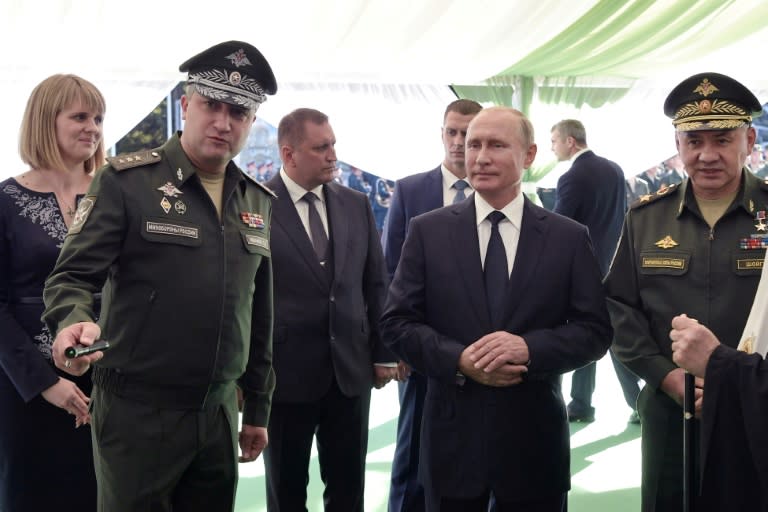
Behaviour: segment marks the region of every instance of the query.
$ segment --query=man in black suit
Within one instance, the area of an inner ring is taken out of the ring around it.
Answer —
[[[531,122],[521,113],[511,108],[495,107],[481,111],[468,126],[465,166],[475,193],[472,199],[413,218],[382,317],[382,336],[397,354],[429,379],[423,417],[419,476],[426,492],[437,497],[438,504],[428,503],[427,510],[485,512],[491,495],[495,496],[497,511],[563,511],[569,486],[569,431],[559,383],[560,375],[602,357],[609,345],[611,332],[598,265],[585,227],[534,205],[521,193],[521,175],[537,155]]]
[[[412,175],[397,181],[386,223],[383,241],[386,265],[390,280],[394,276],[410,221],[414,216],[466,199],[472,190],[466,178],[464,146],[468,124],[483,107],[473,100],[460,99],[452,102],[446,107],[441,133],[444,149],[444,158],[441,164],[433,170]],[[393,459],[388,511],[393,512],[420,512],[425,510],[424,491],[418,480],[418,465],[419,441],[424,398],[426,393],[426,378],[417,372],[411,372],[406,363],[400,362],[404,380],[399,383],[400,412],[398,417],[396,451]]]
[[[565,119],[554,125],[551,130],[552,149],[559,161],[571,161],[571,167],[558,181],[554,211],[587,226],[598,258],[602,276],[606,275],[620,235],[625,212],[627,208],[624,173],[617,163],[597,155],[588,148],[585,128],[579,120]],[[594,422],[594,408],[590,405],[595,387],[596,363],[591,363],[573,372],[571,394],[572,399],[567,408],[569,421],[584,422]],[[611,355],[612,360],[626,401],[632,410],[629,422],[640,423],[635,411],[637,398],[640,390],[637,377]]]
[[[285,116],[278,126],[278,140],[283,166],[278,176],[266,183],[279,197],[274,203],[271,241],[273,258],[275,317],[273,364],[277,380],[268,430],[270,441],[265,457],[268,511],[272,512],[306,510],[306,488],[311,447],[316,434],[321,475],[325,485],[325,511],[363,512],[364,476],[368,434],[368,418],[371,386],[381,387],[396,375],[394,359],[380,341],[378,326],[386,285],[383,256],[368,197],[332,181],[336,167],[335,136],[325,113],[303,107]]]

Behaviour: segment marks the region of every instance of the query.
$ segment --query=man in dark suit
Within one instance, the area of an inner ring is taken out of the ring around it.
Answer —
[[[395,360],[380,341],[378,326],[386,285],[383,256],[368,197],[332,181],[336,166],[335,137],[326,115],[313,109],[299,109],[282,118],[277,131],[283,167],[278,175],[266,184],[279,196],[274,204],[271,249],[273,254],[275,318],[273,364],[277,380],[268,430],[270,441],[265,457],[268,511],[272,512],[306,510],[306,488],[311,447],[316,434],[321,475],[325,485],[325,511],[363,512],[364,473],[368,434],[368,418],[371,386],[381,387],[396,375]]]
[[[444,158],[441,164],[433,170],[413,175],[397,181],[385,227],[383,240],[386,265],[390,280],[395,273],[410,220],[418,215],[465,199],[472,190],[466,178],[464,143],[469,122],[483,107],[473,100],[461,99],[452,102],[446,108],[441,132],[444,149]],[[392,465],[389,505],[389,512],[419,512],[425,510],[423,487],[418,481],[418,460],[422,410],[426,388],[426,378],[417,372],[410,373],[410,377],[404,378],[410,371],[406,363],[400,362],[402,380],[399,385],[400,411],[398,421],[396,450]]]
[[[560,375],[602,357],[609,345],[611,332],[598,265],[585,227],[534,205],[521,192],[521,177],[536,155],[532,124],[520,111],[496,107],[481,111],[470,123],[467,135],[466,168],[475,193],[472,199],[430,212],[413,219],[389,293],[382,321],[382,336],[398,355],[428,378],[423,417],[419,476],[427,494],[437,497],[437,503],[428,502],[427,510],[474,512],[486,511],[490,495],[495,496],[497,511],[563,511],[569,486],[569,431],[559,383]]]
[[[551,130],[552,149],[559,161],[571,161],[571,167],[558,181],[554,211],[587,226],[598,258],[602,275],[607,274],[621,231],[623,220],[627,208],[624,173],[617,163],[597,155],[588,148],[585,128],[579,120],[565,119],[553,126]],[[593,422],[595,417],[591,401],[595,387],[596,363],[591,363],[573,372],[571,394],[572,399],[567,409],[570,422]],[[629,422],[640,423],[635,411],[637,398],[640,390],[637,377],[611,355],[615,370],[626,400],[632,411]]]

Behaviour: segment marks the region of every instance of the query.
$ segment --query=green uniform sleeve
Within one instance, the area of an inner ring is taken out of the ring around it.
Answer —
[[[639,289],[637,272],[638,263],[635,259],[635,242],[633,236],[633,212],[630,211],[626,218],[618,248],[605,283],[608,309],[614,331],[613,352],[628,368],[657,390],[666,375],[677,366],[662,353],[657,342],[652,335],[648,316],[644,313],[649,309],[649,305],[643,303]]]
[[[95,321],[94,294],[100,292],[110,267],[118,257],[125,229],[124,206],[124,197],[116,182],[114,173],[108,167],[97,172],[86,196],[81,202],[54,269],[46,281],[44,292],[45,310],[42,318],[53,335],[69,325],[84,321]]]

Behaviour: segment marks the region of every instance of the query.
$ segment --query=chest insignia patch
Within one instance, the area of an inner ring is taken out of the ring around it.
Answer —
[[[178,167],[177,172],[177,179],[180,181],[182,181],[184,176],[183,177],[183,173],[180,167],[179,169]]]
[[[251,212],[241,212],[240,216],[243,223],[252,228],[260,229],[264,229],[265,225],[264,224],[263,217],[259,214]]]
[[[655,243],[656,246],[665,249],[669,249],[675,247],[680,244],[675,241],[674,241],[669,234],[662,239],[656,242]]]
[[[163,198],[160,203],[160,204],[162,208],[166,214],[170,211],[171,207],[171,203],[168,201],[167,197],[163,197]]]
[[[175,187],[171,182],[168,182],[156,190],[162,191],[165,196],[176,197],[181,194],[184,194],[180,190]]]
[[[744,238],[740,239],[740,249],[748,250],[757,249],[768,248],[768,234],[753,234],[748,238]]]
[[[183,215],[186,213],[187,208],[185,204],[182,200],[177,200],[174,205],[174,209],[178,214]]]

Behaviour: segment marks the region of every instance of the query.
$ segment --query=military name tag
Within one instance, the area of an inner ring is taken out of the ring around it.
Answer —
[[[261,247],[265,249],[269,250],[269,239],[255,235],[245,234],[245,239],[247,244],[250,245]]]
[[[199,229],[190,227],[167,223],[147,221],[146,224],[146,229],[148,233],[176,236],[198,239],[199,237]]]
[[[764,260],[762,259],[737,259],[736,262],[737,266],[737,270],[751,270],[755,269],[760,270],[763,268]]]
[[[662,268],[685,269],[685,259],[683,258],[654,257],[642,257],[642,268]]]

